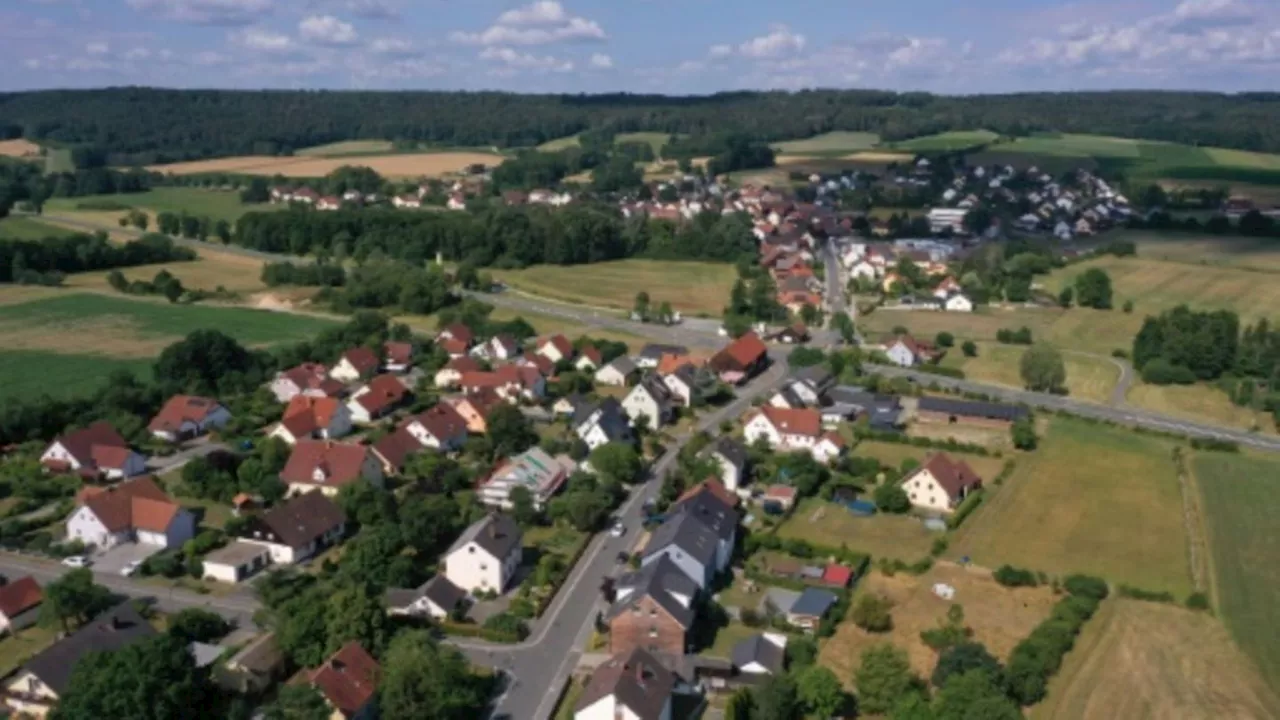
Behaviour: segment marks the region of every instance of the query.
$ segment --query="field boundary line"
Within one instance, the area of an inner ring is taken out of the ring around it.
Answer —
[[[1214,557],[1209,546],[1210,538],[1207,515],[1203,511],[1203,492],[1200,486],[1200,482],[1194,471],[1194,464],[1185,460],[1187,491],[1192,495],[1196,510],[1196,527],[1203,551],[1200,571],[1203,573],[1203,583],[1197,583],[1197,591],[1207,592],[1213,608],[1220,608],[1220,590],[1218,586]],[[1192,528],[1188,528],[1189,534]]]
[[[1172,452],[1178,478],[1183,507],[1183,517],[1188,546],[1188,561],[1193,587],[1196,592],[1204,592],[1209,584],[1206,580],[1207,571],[1206,567],[1208,555],[1207,538],[1203,524],[1203,514],[1200,509],[1198,499],[1198,489],[1192,478],[1184,448],[1176,445]]]

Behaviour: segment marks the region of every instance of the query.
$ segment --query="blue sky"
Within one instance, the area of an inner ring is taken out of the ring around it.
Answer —
[[[1084,0],[896,0],[537,0],[525,3],[495,0],[2,0],[0,18],[0,90],[121,85],[184,87],[386,89],[496,89],[535,92],[657,92],[683,94],[754,88],[856,87],[953,93],[1120,88],[1182,88],[1216,90],[1280,90],[1280,0]]]

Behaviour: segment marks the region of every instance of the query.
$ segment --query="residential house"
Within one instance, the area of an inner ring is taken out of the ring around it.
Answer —
[[[44,718],[68,690],[73,672],[78,662],[94,653],[110,653],[156,636],[157,630],[139,614],[132,601],[126,601],[100,614],[76,630],[34,655],[5,680],[3,699],[11,712],[22,717]]]
[[[738,500],[737,496],[731,492],[718,480],[713,478],[702,482],[682,494],[668,511],[667,515],[690,514],[715,533],[718,539],[715,566],[717,571],[724,571],[729,565],[735,548],[737,527],[740,517],[735,509]]]
[[[676,676],[664,667],[654,656],[638,648],[625,654],[612,657],[596,668],[574,707],[574,720],[672,720],[672,695],[676,682]]]
[[[771,338],[773,341],[785,344],[801,344],[807,342],[810,338],[810,334],[806,326],[800,322],[796,322],[789,326],[785,327],[773,334]]]
[[[327,367],[318,363],[304,363],[276,374],[270,385],[270,389],[279,402],[288,402],[298,395],[314,397],[337,397],[345,391],[341,382],[329,377]]]
[[[384,358],[383,369],[388,372],[401,373],[409,372],[414,360],[414,347],[412,343],[406,342],[386,341],[384,345]]]
[[[535,508],[542,510],[550,499],[563,485],[578,465],[567,455],[559,455],[554,458],[540,448],[535,446],[501,463],[491,474],[477,484],[477,496],[483,504],[510,511],[514,507],[510,495],[516,487],[524,488],[529,494]]]
[[[582,408],[590,404],[590,400],[581,394],[577,393],[557,398],[551,407],[553,413],[560,416],[566,416],[571,418]]]
[[[460,323],[455,323],[443,328],[436,338],[436,343],[452,357],[458,357],[466,354],[475,341],[474,334],[469,327]]]
[[[946,276],[933,290],[933,295],[940,300],[945,300],[951,295],[962,291],[962,287],[953,276]]]
[[[664,355],[688,356],[689,352],[687,348],[683,346],[650,343],[643,346],[635,360],[636,366],[642,369],[656,369]]]
[[[467,528],[447,551],[444,559],[445,575],[453,584],[470,593],[482,591],[503,592],[519,567],[522,557],[522,533],[518,525],[510,515],[498,513],[488,515]]]
[[[356,347],[343,352],[338,361],[330,370],[329,375],[334,379],[346,383],[355,382],[373,376],[378,370],[381,364],[377,354],[372,350],[366,347]]]
[[[381,488],[383,482],[383,468],[368,446],[354,443],[342,443],[326,440],[301,440],[296,443],[284,468],[279,474],[281,481],[286,484],[290,495],[306,493],[317,490],[328,496],[336,496],[342,487],[361,481],[369,482]]]
[[[570,423],[578,437],[584,441],[591,450],[610,442],[629,442],[632,437],[630,424],[627,415],[616,398],[606,398],[597,404],[585,405],[571,418]]]
[[[201,565],[203,578],[231,584],[235,584],[252,576],[269,565],[271,561],[271,552],[265,545],[238,540],[207,554],[203,559]]]
[[[603,356],[599,349],[590,345],[583,347],[574,365],[576,369],[582,372],[594,372],[600,367],[603,361]]]
[[[231,419],[231,414],[226,408],[212,398],[185,395],[175,395],[168,400],[157,415],[150,421],[148,428],[156,438],[169,442],[177,442],[196,437],[223,426]]]
[[[745,491],[745,487],[749,479],[748,470],[749,456],[746,447],[732,438],[722,436],[713,444],[709,446],[703,451],[703,455],[715,461],[719,467],[719,479],[726,489],[734,493],[740,493]]]
[[[886,346],[885,354],[891,362],[902,367],[912,367],[916,365],[932,361],[937,355],[935,348],[932,344],[918,340],[909,335],[899,335],[892,342]]]
[[[665,556],[701,588],[710,586],[718,571],[717,562],[720,551],[720,540],[715,530],[707,525],[695,513],[678,513],[661,524],[653,532],[645,548],[641,562],[643,566],[661,560]]]
[[[532,351],[527,351],[513,362],[516,367],[530,368],[535,370],[544,377],[550,377],[555,375],[556,371],[556,363],[545,355]]]
[[[620,356],[597,370],[594,376],[595,382],[599,384],[619,387],[626,386],[633,375],[638,372],[637,364],[629,357]]]
[[[472,356],[483,358],[495,361],[508,361],[520,355],[520,346],[518,341],[515,337],[508,334],[500,334],[492,337],[486,341],[475,346],[471,351]]]
[[[822,619],[826,614],[838,601],[838,597],[830,591],[811,587],[807,587],[789,608],[783,609],[788,623],[812,632],[816,631]]]
[[[315,204],[316,209],[320,211],[335,211],[341,208],[341,199],[336,196],[323,196]]]
[[[947,312],[973,312],[973,303],[967,296],[962,293],[954,293],[946,298],[944,305]]]
[[[785,669],[785,650],[789,637],[782,633],[765,632],[752,635],[738,642],[731,651],[731,660],[734,667],[738,672],[749,675],[780,675]]]
[[[369,424],[384,417],[402,405],[409,397],[409,390],[398,377],[388,374],[382,374],[373,378],[365,385],[354,392],[346,406],[354,423]]]
[[[1029,415],[1027,408],[1020,406],[928,396],[920,398],[917,407],[916,420],[927,423],[950,424],[962,423],[995,428],[1007,428],[1013,423]]]
[[[25,576],[0,586],[0,636],[9,633],[15,633],[34,624],[38,618],[40,607],[44,598],[42,589],[33,577]]]
[[[111,480],[127,478],[144,473],[146,469],[145,458],[133,450],[108,421],[98,421],[85,428],[57,436],[41,455],[40,462],[47,469],[54,472],[68,472],[92,479],[103,478]]]
[[[950,512],[971,493],[982,487],[982,479],[962,460],[957,460],[944,453],[936,453],[928,458],[925,463],[903,479],[902,484],[913,506],[929,511]]]
[[[142,477],[107,488],[87,486],[81,490],[77,498],[79,506],[66,521],[67,540],[78,540],[102,551],[128,541],[166,549],[180,547],[195,534],[195,517],[175,502],[149,477]]]
[[[453,583],[443,575],[437,574],[417,588],[410,589],[400,588],[389,588],[385,595],[385,602],[388,614],[393,615],[415,617],[430,617],[438,620],[447,618],[464,604],[467,595],[465,591]]]
[[[416,209],[422,207],[422,200],[418,195],[407,194],[393,197],[391,201],[393,206],[398,209]]]
[[[646,418],[649,429],[657,429],[670,422],[674,414],[675,402],[672,392],[659,376],[647,373],[622,401],[623,408],[634,425],[642,418]]]
[[[823,396],[835,385],[835,377],[823,364],[798,369],[793,372],[787,386],[798,399],[806,406],[813,407],[821,404]]]
[[[813,409],[787,409],[770,406],[763,406],[750,415],[744,430],[744,437],[750,444],[762,439],[774,450],[783,452],[808,451],[816,461],[826,464],[844,451],[844,441],[837,435],[823,430],[821,413]]]
[[[373,450],[382,463],[384,472],[394,474],[403,468],[404,462],[409,455],[429,449],[445,452],[452,452],[461,448],[466,442],[469,422],[452,404],[441,402],[421,413],[401,421],[396,430],[375,443]]]
[[[262,514],[249,517],[239,540],[246,543],[262,546],[268,550],[272,562],[282,564],[294,564],[312,557],[340,540],[345,535],[347,516],[325,493],[309,492],[288,499]]]
[[[442,403],[448,404],[465,420],[467,433],[482,434],[487,433],[487,417],[496,407],[507,404],[495,391],[488,389],[482,389],[481,391],[468,395],[442,398]]]
[[[481,372],[483,367],[474,359],[465,355],[453,358],[440,369],[434,376],[434,385],[439,388],[447,388],[456,387],[460,382],[463,374]]]
[[[638,648],[675,657],[683,656],[688,650],[687,634],[693,626],[697,613],[694,602],[701,588],[667,557],[663,556],[633,572],[622,575],[614,584],[614,601],[603,617],[609,628],[609,652],[614,654],[626,652]]]
[[[268,632],[258,636],[246,645],[213,674],[219,686],[232,692],[247,694],[255,694],[263,692],[277,681],[285,667],[285,657],[275,639],[274,633]]]
[[[301,439],[335,439],[343,437],[352,431],[352,418],[349,408],[334,397],[313,397],[299,394],[294,396],[289,402],[281,421],[270,431],[269,435],[283,440],[291,446]]]
[[[553,363],[570,360],[573,358],[574,352],[572,344],[564,335],[558,334],[541,341],[537,348],[537,353],[547,358]]]
[[[840,422],[866,417],[871,429],[884,432],[895,431],[898,427],[903,408],[897,396],[871,393],[859,387],[851,386],[836,386],[827,392],[825,398],[828,404],[820,408],[824,426],[832,426]]]
[[[774,484],[766,488],[761,498],[761,502],[767,510],[770,506],[774,506],[778,509],[782,511],[790,510],[794,505],[796,501],[798,493],[795,487],[788,485],[778,484]]]
[[[513,404],[517,403],[522,399],[535,402],[545,396],[545,378],[538,369],[528,366],[502,365],[491,372],[482,371],[463,373],[458,383],[463,392],[470,394],[481,392],[487,389],[495,392],[504,399]]]
[[[768,363],[767,347],[755,333],[748,332],[732,342],[711,358],[708,365],[723,381],[735,385],[746,381],[764,369]]]
[[[666,373],[661,373],[661,379],[668,390],[673,400],[682,407],[692,407],[699,397],[702,384],[699,377],[700,370],[691,363],[685,363]]]
[[[332,711],[331,720],[365,720],[377,717],[375,699],[380,671],[377,661],[356,641],[350,641],[333,654],[320,667],[306,671],[307,682],[315,688],[326,701]]]

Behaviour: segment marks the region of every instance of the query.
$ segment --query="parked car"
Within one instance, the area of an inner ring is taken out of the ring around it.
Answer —
[[[68,556],[61,561],[64,566],[75,568],[85,568],[87,567],[92,563],[88,557],[79,555],[74,556]]]
[[[133,560],[123,566],[120,572],[121,575],[127,577],[134,575],[143,564],[143,560]]]
[[[625,527],[621,521],[615,521],[610,530],[610,535],[616,538],[622,537],[625,533]]]

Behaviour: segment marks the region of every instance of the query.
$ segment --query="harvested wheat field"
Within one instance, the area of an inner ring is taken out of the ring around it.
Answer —
[[[851,689],[862,651],[877,644],[891,642],[907,652],[914,670],[926,679],[936,664],[937,654],[920,639],[920,631],[934,628],[946,620],[947,611],[953,603],[964,607],[964,624],[971,629],[975,640],[982,643],[999,659],[1006,660],[1016,644],[1026,637],[1036,625],[1049,616],[1053,606],[1059,598],[1048,588],[1005,588],[990,578],[990,571],[941,562],[919,578],[902,572],[890,577],[877,572],[870,573],[862,582],[859,593],[881,594],[893,601],[893,629],[886,633],[868,633],[847,620],[840,624],[835,635],[822,644],[820,662],[833,670],[846,686]],[[947,583],[957,590],[951,602],[935,596],[930,589],[936,583]]]
[[[1038,720],[1099,720],[1122,717],[1127,720],[1193,718],[1244,719],[1277,718],[1277,700],[1248,659],[1234,646],[1226,630],[1212,616],[1173,606],[1119,598],[1105,602],[1098,614],[1088,622],[1058,675],[1051,681],[1047,699],[1033,709],[1032,717]]]
[[[41,147],[25,139],[0,140],[0,156],[17,158],[36,157],[40,156]]]
[[[359,155],[329,158],[305,157],[301,156],[281,157],[248,156],[150,166],[148,170],[179,175],[218,172],[227,172],[269,176],[278,174],[290,177],[322,177],[343,166],[362,166],[369,167],[385,177],[413,178],[425,176],[439,176],[460,172],[470,165],[481,164],[490,167],[500,164],[504,159],[501,155],[477,152],[439,152],[396,155]]]
[[[261,259],[201,248],[197,252],[197,259],[193,261],[152,264],[119,269],[128,280],[149,280],[162,270],[166,270],[180,280],[186,288],[212,291],[220,287],[233,292],[256,292],[265,288],[261,275],[263,263]],[[71,274],[66,278],[65,287],[115,293],[106,280],[111,270]]]
[[[896,152],[868,151],[863,151],[845,155],[843,159],[872,163],[883,163],[906,162],[911,160],[913,156],[909,154]]]

